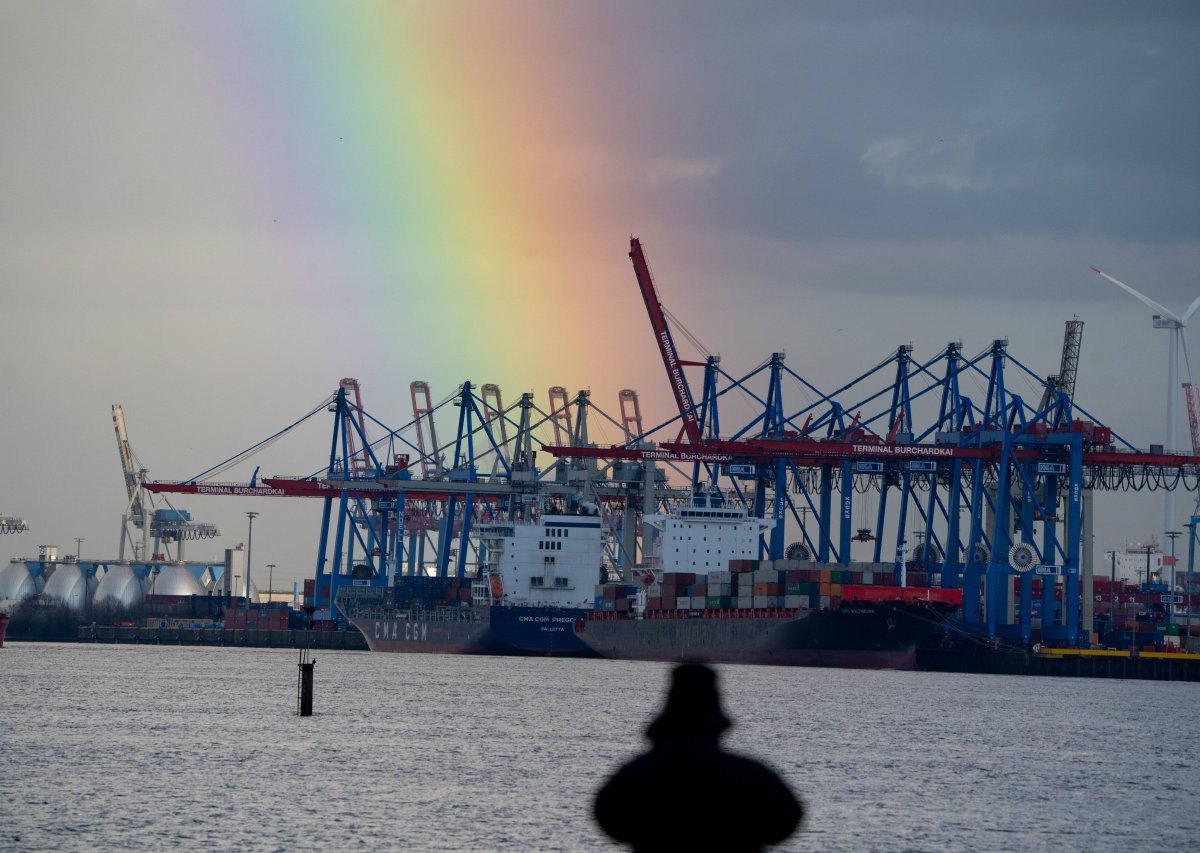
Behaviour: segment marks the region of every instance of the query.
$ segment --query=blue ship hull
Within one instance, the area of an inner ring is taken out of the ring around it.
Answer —
[[[599,655],[576,634],[576,625],[587,617],[586,609],[537,607],[490,607],[436,608],[432,610],[366,609],[351,611],[349,621],[363,634],[371,651],[421,653],[575,657],[595,657]]]

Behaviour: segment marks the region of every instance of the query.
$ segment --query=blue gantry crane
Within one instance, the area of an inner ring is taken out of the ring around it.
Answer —
[[[789,368],[779,351],[746,376],[729,376],[715,357],[697,363],[681,358],[640,242],[635,237],[629,254],[679,413],[661,429],[680,428],[676,440],[658,443],[652,458],[691,461],[693,485],[720,484],[761,516],[772,514],[778,522],[762,545],[763,556],[780,560],[787,552],[784,519],[798,524],[805,552],[821,563],[850,564],[853,541],[873,540],[873,562],[890,566],[900,584],[910,572],[925,582],[963,590],[965,625],[978,633],[1029,642],[1035,610],[1040,611],[1043,639],[1074,644],[1081,638],[1081,592],[1091,598],[1084,575],[1085,494],[1097,490],[1198,488],[1200,456],[1140,451],[1072,400],[1080,324],[1069,328],[1061,374],[1044,380],[1011,354],[1006,340],[997,340],[973,358],[963,356],[961,342],[952,342],[927,362],[914,361],[912,345],[903,345],[862,375],[827,394]],[[725,438],[720,435],[720,404],[725,395],[735,390],[758,403],[760,412]],[[645,459],[649,454],[628,445],[610,448],[548,447],[554,455]],[[855,506],[868,495],[878,496],[874,531],[855,525]],[[1013,390],[1008,373],[1013,370],[1040,391],[1040,404],[1031,405]],[[793,412],[787,406],[785,380],[798,383],[813,401]],[[704,384],[699,405],[694,403],[684,366],[704,366]],[[980,403],[962,393],[964,377],[985,388]],[[816,519],[815,537],[799,517],[802,511]]]

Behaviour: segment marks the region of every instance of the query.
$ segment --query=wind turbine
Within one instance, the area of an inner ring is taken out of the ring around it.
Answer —
[[[1182,316],[1178,315],[1131,287],[1095,267],[1090,267],[1094,272],[1121,288],[1156,312],[1153,316],[1153,328],[1169,330],[1166,428],[1164,449],[1168,452],[1177,451],[1177,406],[1179,398],[1178,366],[1179,352],[1182,347],[1187,362],[1187,349],[1184,331],[1188,320],[1200,305],[1200,297],[1193,301]],[[1164,531],[1175,530],[1174,490],[1165,490],[1165,503]],[[1187,366],[1190,379],[1190,360]]]

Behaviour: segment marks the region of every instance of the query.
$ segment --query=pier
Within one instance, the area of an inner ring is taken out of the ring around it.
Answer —
[[[1200,678],[1200,654],[1176,652],[1161,652],[1064,648],[1045,648],[1036,652],[1017,649],[1002,649],[959,648],[955,649],[919,649],[917,657],[918,667],[926,671],[995,674],[1199,682]]]

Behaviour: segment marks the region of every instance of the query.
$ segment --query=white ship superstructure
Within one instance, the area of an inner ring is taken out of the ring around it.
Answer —
[[[1158,541],[1152,538],[1145,542],[1127,542],[1124,551],[1115,552],[1115,567],[1113,551],[1105,555],[1104,566],[1097,561],[1095,573],[1100,576],[1107,576],[1115,570],[1116,578],[1122,578],[1132,583],[1139,583],[1158,580],[1170,581],[1171,577],[1170,554],[1164,554]]]
[[[745,508],[728,503],[720,491],[696,492],[687,505],[667,514],[646,516],[643,521],[660,531],[660,552],[661,568],[664,573],[723,571],[728,569],[730,559],[757,559],[761,534],[774,526],[774,520],[751,517]]]
[[[477,525],[476,532],[484,552],[482,575],[500,579],[499,601],[504,604],[570,607],[591,607],[595,584],[602,579],[602,563],[606,536],[599,515],[546,514],[533,522],[506,522]]]

